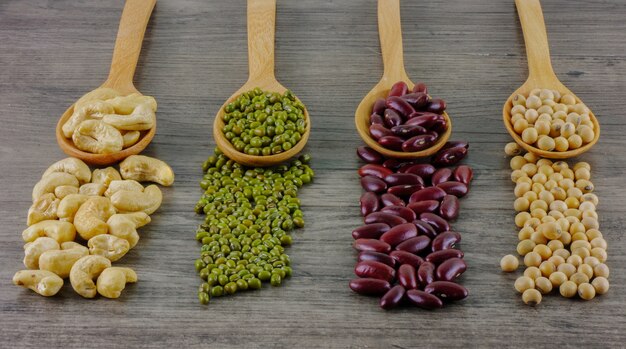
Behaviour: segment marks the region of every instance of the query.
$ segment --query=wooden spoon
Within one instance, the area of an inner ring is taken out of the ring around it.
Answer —
[[[248,0],[247,7],[248,53],[249,75],[248,81],[230,97],[226,101],[219,110],[215,117],[213,128],[213,133],[217,146],[227,157],[241,164],[252,166],[271,166],[286,161],[299,153],[306,145],[310,132],[310,121],[308,112],[305,107],[304,114],[306,128],[301,140],[294,145],[291,149],[282,153],[268,156],[253,156],[238,151],[225,137],[222,131],[223,125],[224,107],[236,99],[241,94],[257,87],[265,91],[284,93],[287,89],[277,81],[274,71],[274,47],[276,0]]]
[[[442,148],[449,138],[452,130],[452,124],[447,112],[442,113],[448,125],[446,130],[432,147],[418,152],[408,152],[396,151],[385,148],[372,138],[369,131],[371,110],[376,100],[380,98],[386,98],[393,84],[399,81],[405,81],[411,90],[414,85],[406,74],[403,61],[403,51],[399,0],[378,0],[378,19],[379,35],[383,60],[384,71],[381,80],[361,101],[355,113],[355,122],[358,133],[368,146],[387,157],[407,159],[429,156],[435,153]]]
[[[133,84],[133,78],[141,49],[146,27],[157,0],[126,0],[119,27],[110,70],[108,78],[100,87],[112,88],[125,95],[139,92]],[[156,123],[150,130],[142,131],[139,141],[132,146],[113,154],[95,154],[83,151],[77,148],[71,139],[65,137],[62,131],[63,124],[70,118],[74,111],[74,104],[65,111],[56,125],[56,136],[58,144],[67,155],[76,157],[88,163],[96,165],[107,165],[115,163],[131,155],[140,153],[152,140],[156,131]]]
[[[577,149],[562,152],[542,150],[532,145],[525,143],[515,131],[511,122],[512,99],[519,93],[527,97],[534,88],[557,90],[561,95],[572,94],[578,104],[583,102],[560,82],[552,68],[546,31],[541,6],[539,0],[515,0],[516,6],[519,15],[525,42],[529,69],[529,76],[525,83],[510,96],[503,107],[503,119],[506,129],[518,144],[526,150],[545,158],[558,159],[564,159],[577,156],[587,151],[598,141],[600,134],[600,126],[594,114],[590,111],[589,115],[594,127],[595,136],[592,141]]]

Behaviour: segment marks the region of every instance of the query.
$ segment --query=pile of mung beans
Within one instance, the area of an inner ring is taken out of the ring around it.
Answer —
[[[365,225],[353,230],[354,247],[359,253],[355,273],[359,278],[350,281],[349,286],[356,293],[380,297],[380,306],[384,309],[390,309],[405,302],[424,309],[441,308],[445,302],[464,299],[468,294],[468,290],[454,281],[467,269],[463,252],[455,247],[461,241],[461,234],[452,230],[448,221],[456,219],[460,208],[459,198],[467,195],[473,175],[472,169],[464,165],[454,166],[466,156],[469,144],[462,142],[449,142],[427,162],[411,161],[401,162],[394,159],[387,159],[372,149],[364,146],[357,149],[357,154],[366,164],[358,170],[362,187],[366,192],[361,196],[360,205]]]
[[[237,151],[254,156],[265,156],[279,154],[290,149],[300,141],[306,130],[305,107],[290,90],[281,93],[262,91],[259,87],[238,96],[234,102],[225,105],[223,118],[224,124],[222,131],[225,137]]]
[[[308,164],[311,159],[309,155],[302,155],[289,165],[280,165],[273,168],[252,168],[243,166],[228,158],[217,148],[214,154],[203,163],[204,176],[199,186],[205,191],[195,207],[196,213],[205,213],[204,223],[197,228],[196,239],[203,245],[200,249],[200,258],[195,261],[195,268],[203,281],[198,290],[199,303],[207,304],[211,298],[262,287],[262,283],[269,281],[272,286],[280,286],[283,280],[291,276],[290,258],[285,252],[284,246],[292,245],[291,230],[304,227],[303,213],[300,208],[300,201],[297,197],[299,188],[313,180],[314,173]]]
[[[543,295],[548,294],[557,289],[562,296],[568,298],[578,295],[581,299],[590,300],[609,291],[609,268],[605,263],[607,259],[607,243],[599,229],[597,209],[598,197],[593,193],[594,187],[591,181],[590,165],[585,162],[579,162],[570,167],[567,162],[540,158],[532,153],[523,154],[517,144],[509,143],[505,148],[506,155],[513,156],[510,162],[512,171],[511,178],[515,185],[514,193],[516,197],[513,208],[518,212],[515,218],[515,224],[519,229],[517,251],[523,258],[523,262],[526,268],[522,276],[515,281],[515,288],[521,295],[525,304],[540,304]],[[511,272],[517,270],[519,263],[518,258],[512,255],[502,257],[500,264],[503,271]]]

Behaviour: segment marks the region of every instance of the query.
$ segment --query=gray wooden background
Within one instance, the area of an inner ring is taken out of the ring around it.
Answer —
[[[218,107],[247,78],[246,1],[160,0],[151,19],[135,80],[140,91],[159,100],[158,133],[146,153],[169,162],[177,174],[175,185],[164,190],[164,203],[148,227],[142,228],[140,244],[120,262],[136,269],[141,282],[129,287],[118,300],[79,298],[67,283],[59,296],[47,299],[10,284],[13,273],[23,267],[22,235],[32,187],[50,163],[64,157],[54,139],[54,125],[70,103],[106,79],[123,0],[0,0],[0,202],[0,347],[176,347],[292,348],[526,347],[622,347],[626,345],[626,254],[624,194],[626,110],[626,3],[622,0],[545,0],[543,5],[556,74],[593,109],[602,124],[602,140],[581,159],[592,163],[592,175],[600,200],[600,223],[609,245],[610,293],[587,303],[552,295],[536,308],[526,307],[512,287],[516,274],[502,274],[497,263],[503,254],[514,253],[517,239],[513,221],[513,190],[503,146],[510,139],[501,122],[502,103],[523,81],[527,73],[523,40],[513,0],[460,0],[402,1],[406,69],[414,81],[425,80],[433,94],[447,99],[454,122],[453,138],[472,141],[468,163],[477,170],[471,193],[462,202],[462,214],[453,226],[461,232],[469,268],[461,280],[471,293],[468,299],[435,312],[407,309],[385,312],[378,308],[376,300],[354,294],[347,287],[355,261],[350,232],[360,221],[357,204],[361,191],[356,174],[358,163],[353,150],[361,144],[353,124],[354,111],[360,100],[378,80],[382,71],[374,0],[280,0],[277,7],[276,68],[278,78],[306,103],[314,124],[307,151],[314,155],[315,182],[301,191],[307,226],[295,234],[295,245],[288,250],[294,264],[295,276],[283,286],[215,300],[207,307],[198,305],[196,291],[199,281],[192,264],[200,251],[193,234],[201,218],[192,212],[199,195],[200,165],[212,150],[211,124]]]

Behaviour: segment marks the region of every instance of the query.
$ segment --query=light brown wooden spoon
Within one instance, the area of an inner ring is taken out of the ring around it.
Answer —
[[[521,147],[544,158],[559,159],[565,159],[577,156],[587,151],[598,141],[600,134],[600,126],[593,112],[588,113],[593,124],[595,136],[592,141],[577,149],[562,152],[542,150],[524,142],[514,129],[511,120],[512,99],[518,94],[526,96],[535,88],[542,88],[557,90],[561,95],[568,94],[573,95],[578,103],[583,103],[578,97],[560,82],[552,68],[546,31],[542,10],[539,0],[515,0],[525,41],[529,71],[529,76],[525,83],[510,96],[503,107],[503,121],[508,132]]]
[[[274,71],[274,48],[275,26],[276,0],[248,0],[247,5],[248,57],[249,71],[249,77],[246,83],[230,97],[226,101],[219,110],[215,117],[213,128],[213,133],[216,144],[225,155],[238,163],[250,166],[269,166],[281,163],[297,155],[305,146],[309,137],[311,125],[308,112],[305,106],[304,115],[306,123],[306,128],[301,140],[294,145],[291,149],[282,153],[268,156],[253,156],[238,151],[223,134],[222,129],[224,125],[223,119],[225,106],[233,101],[241,94],[257,87],[265,91],[284,93],[287,89],[277,81]]]
[[[383,147],[371,137],[369,130],[372,107],[378,98],[386,98],[393,84],[399,81],[405,81],[411,90],[415,84],[410,80],[405,71],[403,59],[403,51],[399,0],[378,0],[378,28],[384,68],[383,75],[379,82],[361,101],[355,113],[355,122],[358,133],[368,146],[387,157],[407,159],[430,156],[442,148],[449,138],[452,130],[452,124],[450,118],[446,112],[443,113],[448,125],[447,129],[432,147],[418,152],[404,152],[391,150]]]
[[[139,92],[133,84],[133,78],[141,49],[146,28],[155,4],[157,0],[126,0],[119,27],[109,75],[107,79],[100,87],[112,88],[125,95]],[[76,157],[90,164],[99,165],[107,165],[115,163],[131,155],[140,153],[152,140],[156,131],[156,123],[150,130],[142,131],[139,141],[132,146],[113,154],[95,154],[83,151],[77,148],[71,139],[65,137],[62,131],[63,124],[70,118],[74,111],[74,104],[65,111],[56,125],[56,136],[58,144],[67,155]]]

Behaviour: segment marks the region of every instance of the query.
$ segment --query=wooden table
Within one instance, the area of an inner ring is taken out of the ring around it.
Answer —
[[[447,99],[454,122],[453,138],[472,141],[468,163],[477,170],[471,193],[462,202],[462,214],[453,226],[463,233],[463,245],[469,267],[461,282],[472,292],[468,299],[435,312],[407,309],[383,312],[375,300],[352,293],[347,286],[355,261],[350,232],[360,222],[357,204],[361,191],[355,171],[359,164],[353,150],[361,144],[353,124],[354,109],[382,73],[378,40],[375,0],[279,1],[277,9],[277,77],[307,104],[314,125],[307,151],[314,155],[315,183],[301,191],[307,227],[294,233],[295,245],[288,250],[296,273],[284,286],[213,300],[209,306],[200,306],[195,295],[199,281],[192,264],[200,248],[193,235],[201,219],[192,209],[199,196],[200,165],[214,147],[210,128],[218,107],[247,77],[245,1],[159,0],[148,29],[136,77],[138,89],[159,101],[157,136],[145,153],[169,162],[177,174],[175,186],[164,189],[164,203],[150,225],[142,229],[140,244],[120,262],[136,269],[141,280],[128,288],[118,300],[80,298],[67,284],[57,297],[44,298],[10,284],[13,273],[24,266],[21,236],[33,186],[50,163],[64,157],[54,140],[54,123],[72,101],[101,83],[106,77],[123,0],[4,0],[0,2],[0,158],[2,173],[0,184],[0,265],[0,347],[175,347],[294,348],[315,347],[360,348],[552,346],[556,342],[562,347],[624,347],[626,340],[626,261],[624,193],[626,111],[626,6],[622,0],[584,1],[543,1],[556,74],[596,112],[603,127],[601,141],[580,159],[589,162],[600,203],[600,224],[609,244],[611,291],[589,302],[549,296],[535,309],[524,305],[512,285],[518,274],[503,274],[497,265],[502,255],[515,252],[517,230],[513,223],[513,187],[503,146],[510,141],[501,121],[502,103],[527,75],[524,45],[513,1],[453,0],[407,1],[402,2],[405,60],[410,77],[427,82],[433,94]]]

